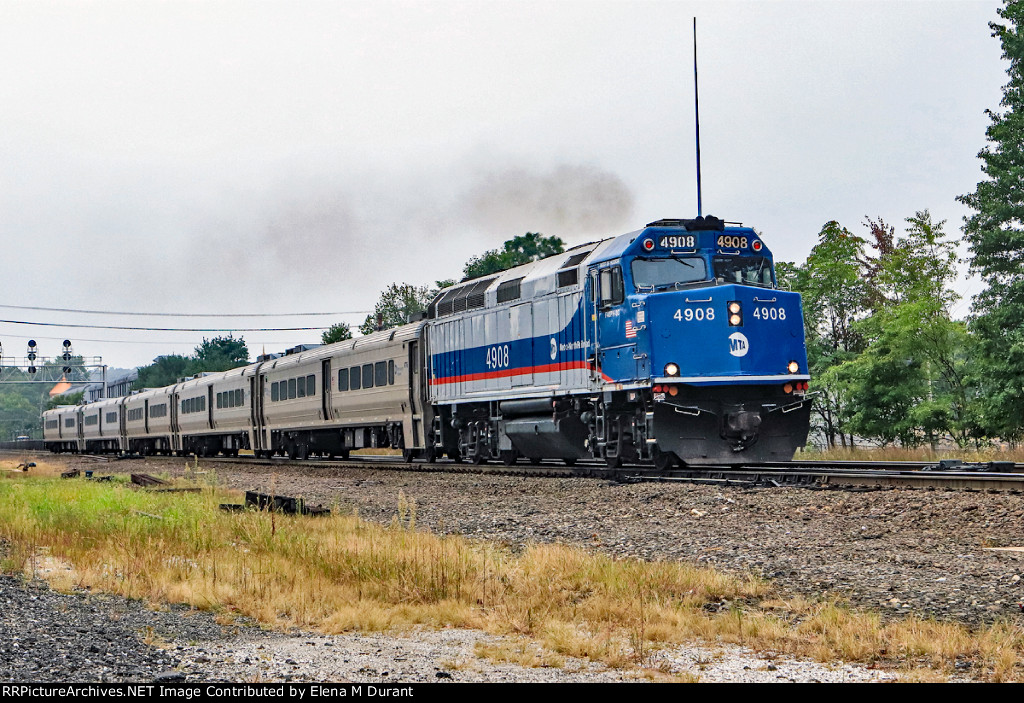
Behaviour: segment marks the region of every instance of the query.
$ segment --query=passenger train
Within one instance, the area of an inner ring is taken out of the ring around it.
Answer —
[[[420,320],[392,329],[117,398],[47,411],[44,416],[44,444],[53,451],[215,455],[250,450],[258,457],[347,457],[350,451],[373,447],[401,449],[405,460],[504,461],[556,459],[571,465],[582,459],[598,459],[615,468],[626,462],[649,462],[662,469],[678,464],[713,465],[788,460],[807,439],[811,401],[800,295],[778,288],[771,252],[756,231],[709,217],[655,221],[638,231],[584,245],[526,265],[460,283],[440,291]]]

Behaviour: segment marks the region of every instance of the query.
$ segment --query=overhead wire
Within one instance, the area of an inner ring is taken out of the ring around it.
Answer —
[[[363,314],[370,314],[368,310],[327,312],[270,313],[178,313],[110,311],[32,306],[24,306],[0,304],[0,308],[10,309],[68,313],[155,317],[201,317],[224,318],[259,317],[293,317],[316,316],[333,316]]]
[[[141,331],[176,332],[281,332],[304,331],[319,331],[329,329],[329,327],[301,327],[267,328],[263,327],[251,328],[229,328],[225,327],[207,328],[142,327],[136,326],[95,325],[66,323],[33,322],[27,321],[0,319],[0,323],[33,326],[96,329],[103,329]]]

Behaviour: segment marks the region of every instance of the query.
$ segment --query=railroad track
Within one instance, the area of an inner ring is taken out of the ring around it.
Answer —
[[[356,468],[382,470],[558,477],[588,477],[630,482],[651,481],[696,483],[752,487],[797,486],[812,488],[858,488],[905,487],[932,489],[1024,493],[1024,464],[1001,462],[957,465],[953,462],[941,462],[811,461],[774,462],[736,466],[685,467],[662,471],[641,465],[629,465],[613,470],[598,462],[581,462],[571,467],[552,461],[531,465],[521,464],[510,466],[494,463],[473,464],[444,461],[431,463],[407,462],[396,456],[364,456],[357,459],[341,460],[314,459],[294,460],[283,458],[259,459],[242,455],[241,457],[200,457],[202,464],[258,465],[270,468],[340,470]],[[182,461],[182,457],[154,457],[149,460]]]

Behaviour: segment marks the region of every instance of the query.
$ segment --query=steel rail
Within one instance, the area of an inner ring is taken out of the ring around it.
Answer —
[[[284,468],[304,468],[334,470],[355,468],[381,470],[551,477],[584,477],[609,479],[623,482],[646,481],[681,482],[754,487],[793,486],[824,488],[857,487],[904,487],[969,491],[1024,492],[1024,465],[1014,464],[1015,472],[990,472],[978,470],[978,465],[967,465],[966,470],[934,470],[935,462],[888,462],[822,461],[772,462],[734,466],[683,467],[660,471],[648,466],[634,465],[611,470],[599,461],[582,461],[571,467],[550,462],[535,465],[519,464],[508,466],[498,463],[410,462],[388,455],[368,455],[345,460],[269,458],[241,457],[200,457],[204,463],[239,464]],[[181,457],[149,456],[150,460],[181,460]]]

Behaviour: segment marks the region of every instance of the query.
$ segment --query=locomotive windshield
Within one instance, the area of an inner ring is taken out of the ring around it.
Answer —
[[[771,263],[766,257],[756,256],[732,256],[728,257],[716,256],[713,260],[715,278],[724,280],[724,282],[767,287],[773,287],[773,281]]]
[[[679,283],[689,283],[707,280],[707,268],[705,260],[699,257],[680,258],[634,259],[631,267],[634,283],[638,289],[645,288],[657,289],[667,287]]]

